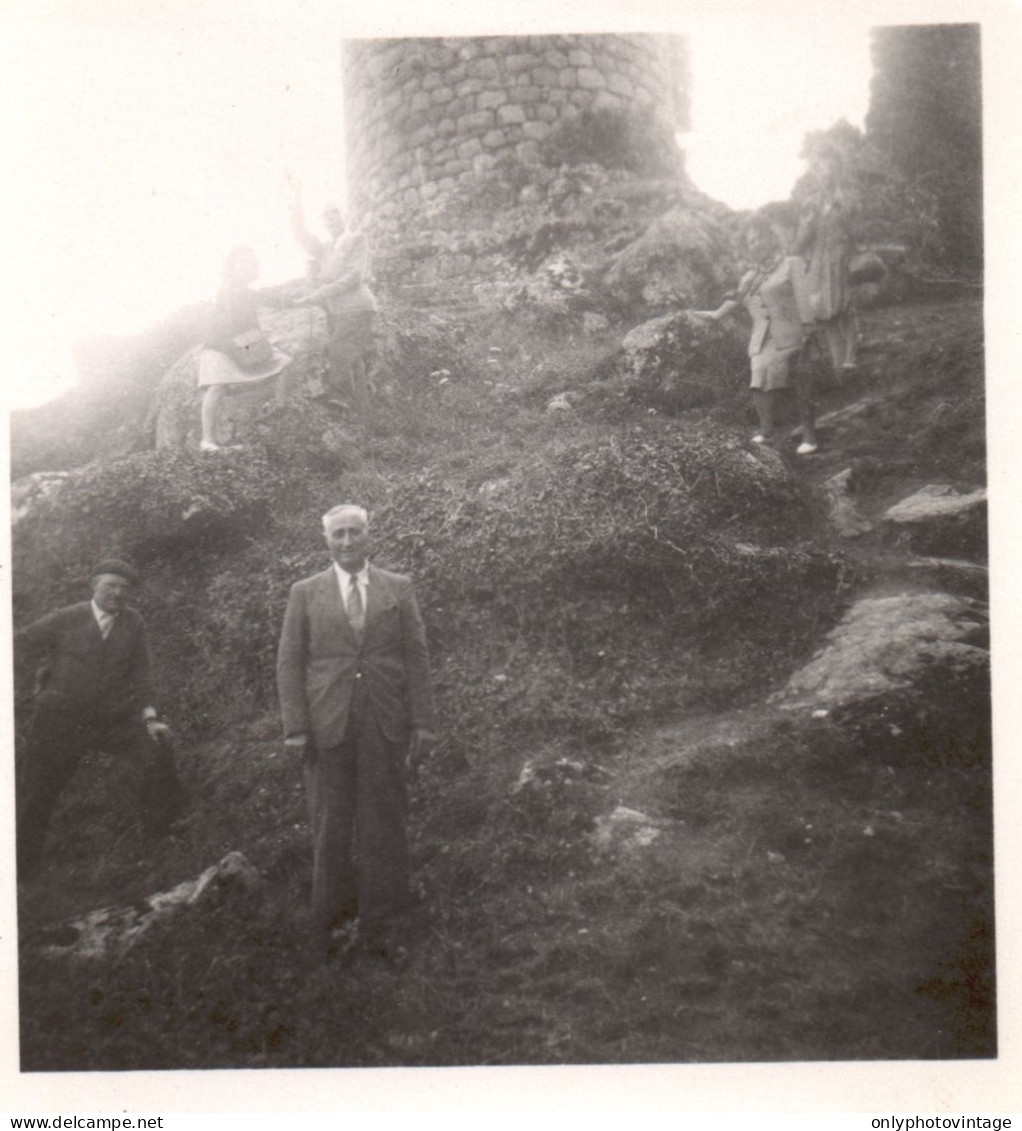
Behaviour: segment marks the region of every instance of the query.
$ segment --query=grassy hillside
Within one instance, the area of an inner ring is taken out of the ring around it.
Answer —
[[[147,573],[140,603],[158,647],[158,668],[193,804],[181,835],[155,844],[143,840],[118,765],[98,754],[80,771],[56,817],[47,871],[21,898],[23,1067],[27,1069],[503,1063],[980,1056],[993,1053],[988,732],[981,695],[946,748],[845,734],[825,722],[782,717],[763,700],[809,654],[875,565],[868,549],[850,554],[828,531],[813,466],[751,448],[740,367],[698,409],[650,398],[617,358],[620,328],[532,322],[511,311],[469,323],[397,313],[371,425],[329,452],[302,409],[271,411],[262,438],[240,453],[140,452],[96,465],[20,525],[15,550],[17,619],[77,597],[87,563],[112,550],[134,557]],[[306,944],[309,849],[299,770],[280,748],[271,671],[276,638],[289,583],[326,563],[317,517],[341,499],[363,500],[372,512],[377,562],[414,573],[429,630],[443,721],[441,747],[413,784],[416,943],[409,968],[323,965]],[[866,322],[875,343],[857,390],[824,390],[832,406],[861,393],[890,393],[883,412],[828,458],[849,463],[876,500],[935,474],[975,478],[982,462],[982,363],[978,305],[874,312]],[[146,940],[121,962],[63,966],[38,950],[56,923],[97,906],[128,902],[197,874],[232,849],[246,853],[266,887]],[[595,833],[618,804],[643,811],[659,831],[646,848],[602,845]],[[550,399],[596,381],[600,393],[551,412]],[[947,421],[962,445],[952,462]]]

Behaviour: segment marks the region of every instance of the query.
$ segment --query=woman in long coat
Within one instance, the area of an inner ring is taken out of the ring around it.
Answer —
[[[849,268],[854,248],[854,205],[845,183],[843,159],[835,150],[825,150],[816,156],[812,169],[815,186],[802,210],[792,250],[804,263],[800,298],[806,318],[826,349],[836,373],[855,369],[858,337]]]

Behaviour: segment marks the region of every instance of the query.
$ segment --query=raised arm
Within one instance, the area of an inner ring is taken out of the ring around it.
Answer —
[[[303,200],[300,186],[289,176],[289,183],[291,191],[291,197],[289,209],[291,228],[293,236],[300,246],[312,257],[319,257],[325,245],[309,231],[305,221]]]

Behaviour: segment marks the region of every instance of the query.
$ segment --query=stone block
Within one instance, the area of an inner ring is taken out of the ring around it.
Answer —
[[[467,78],[458,83],[455,89],[458,97],[463,98],[475,95],[484,90],[484,83],[478,78]]]
[[[622,99],[617,95],[603,89],[596,94],[593,104],[594,108],[598,109],[621,110],[624,106]]]
[[[567,90],[559,89],[550,89],[545,92],[545,99],[547,104],[555,106],[564,104],[568,102],[569,95]]]
[[[442,81],[440,75],[433,73],[429,73],[423,76],[421,83],[421,89],[425,91],[431,91],[441,85]]]
[[[464,115],[457,120],[458,132],[465,134],[477,133],[495,126],[495,119],[492,111],[477,111]],[[507,108],[502,107],[501,111]]]
[[[432,125],[428,123],[413,131],[408,135],[408,144],[416,148],[424,146],[434,138],[434,129]]]
[[[565,68],[558,74],[558,85],[562,88],[569,89],[573,89],[577,87],[579,83],[577,70],[573,68]]]
[[[496,79],[499,75],[499,67],[497,61],[493,58],[488,56],[473,60],[468,67],[468,71],[469,75],[486,80]]]
[[[507,143],[515,143],[523,139],[523,126],[516,125],[512,125],[505,128],[504,132],[505,138]]]
[[[636,103],[640,105],[652,105],[655,100],[653,95],[645,86],[637,85],[634,90],[633,98]]]
[[[460,144],[457,148],[458,156],[463,160],[470,160],[484,151],[480,138],[474,137]]]
[[[523,104],[534,103],[542,100],[544,93],[538,86],[532,85],[525,85],[515,89],[514,96],[516,101]]]
[[[517,75],[528,70],[535,63],[535,59],[534,55],[522,53],[523,54],[512,54],[505,57],[504,62],[504,67],[507,74],[512,75]]]
[[[523,125],[522,130],[524,137],[532,140],[541,141],[548,137],[551,131],[551,127],[548,123],[541,121],[529,121]]]
[[[432,90],[431,99],[434,105],[443,105],[452,101],[455,97],[454,91],[449,87],[440,86]]]
[[[457,180],[455,176],[444,176],[437,183],[437,188],[441,194],[446,194],[454,190],[457,186]]]
[[[576,67],[588,68],[593,66],[593,60],[592,56],[588,51],[576,49],[568,52],[568,61],[569,65]]]
[[[585,109],[591,107],[595,98],[594,91],[578,89],[571,93],[571,102],[580,108]]]
[[[496,157],[491,154],[480,154],[473,158],[473,166],[475,173],[480,174],[490,171],[496,164]]]
[[[560,50],[553,49],[545,52],[544,57],[544,61],[546,65],[559,71],[568,65],[568,55]]]
[[[450,178],[457,177],[471,169],[471,161],[467,159],[455,159],[447,162],[440,171]]]
[[[526,121],[526,115],[522,107],[515,104],[508,104],[500,107],[497,112],[498,121],[503,125],[520,124]]]
[[[537,141],[527,140],[520,143],[516,146],[516,153],[523,164],[532,165],[538,164],[540,160],[540,154]]]
[[[609,90],[627,99],[634,98],[634,84],[625,77],[619,73],[610,73],[608,81]]]
[[[401,197],[403,204],[407,207],[414,206],[420,204],[420,193],[417,187],[412,187],[405,190]]]
[[[457,134],[457,126],[453,120],[449,118],[445,118],[436,124],[436,130],[438,135],[444,137],[449,137]]]
[[[508,100],[508,96],[506,92],[502,90],[486,90],[479,94],[476,101],[477,109],[484,110],[492,110],[505,104]]]
[[[425,55],[425,63],[433,71],[443,71],[449,67],[456,57],[455,52],[449,45],[433,45],[428,48]]]
[[[534,68],[531,72],[531,79],[534,84],[542,88],[556,86],[558,82],[560,72],[550,67],[544,66]]]
[[[482,141],[483,146],[489,149],[501,148],[506,142],[504,131],[498,129],[494,129],[489,131],[483,136]]]
[[[592,90],[603,89],[607,85],[603,74],[599,71],[593,68],[580,68],[578,71],[578,83],[579,87]]]
[[[535,109],[536,116],[539,120],[552,123],[558,119],[558,112],[556,106],[544,103],[539,105]]]
[[[431,99],[428,93],[420,90],[413,95],[409,104],[412,111],[420,111],[428,109],[431,104]]]
[[[436,197],[440,191],[437,183],[433,181],[427,181],[419,187],[419,192],[422,200],[427,201]]]

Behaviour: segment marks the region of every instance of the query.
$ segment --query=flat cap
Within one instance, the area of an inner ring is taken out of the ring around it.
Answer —
[[[113,574],[121,577],[136,585],[139,580],[139,575],[133,566],[121,560],[115,559],[105,559],[96,564],[89,576],[93,578],[105,574]]]

